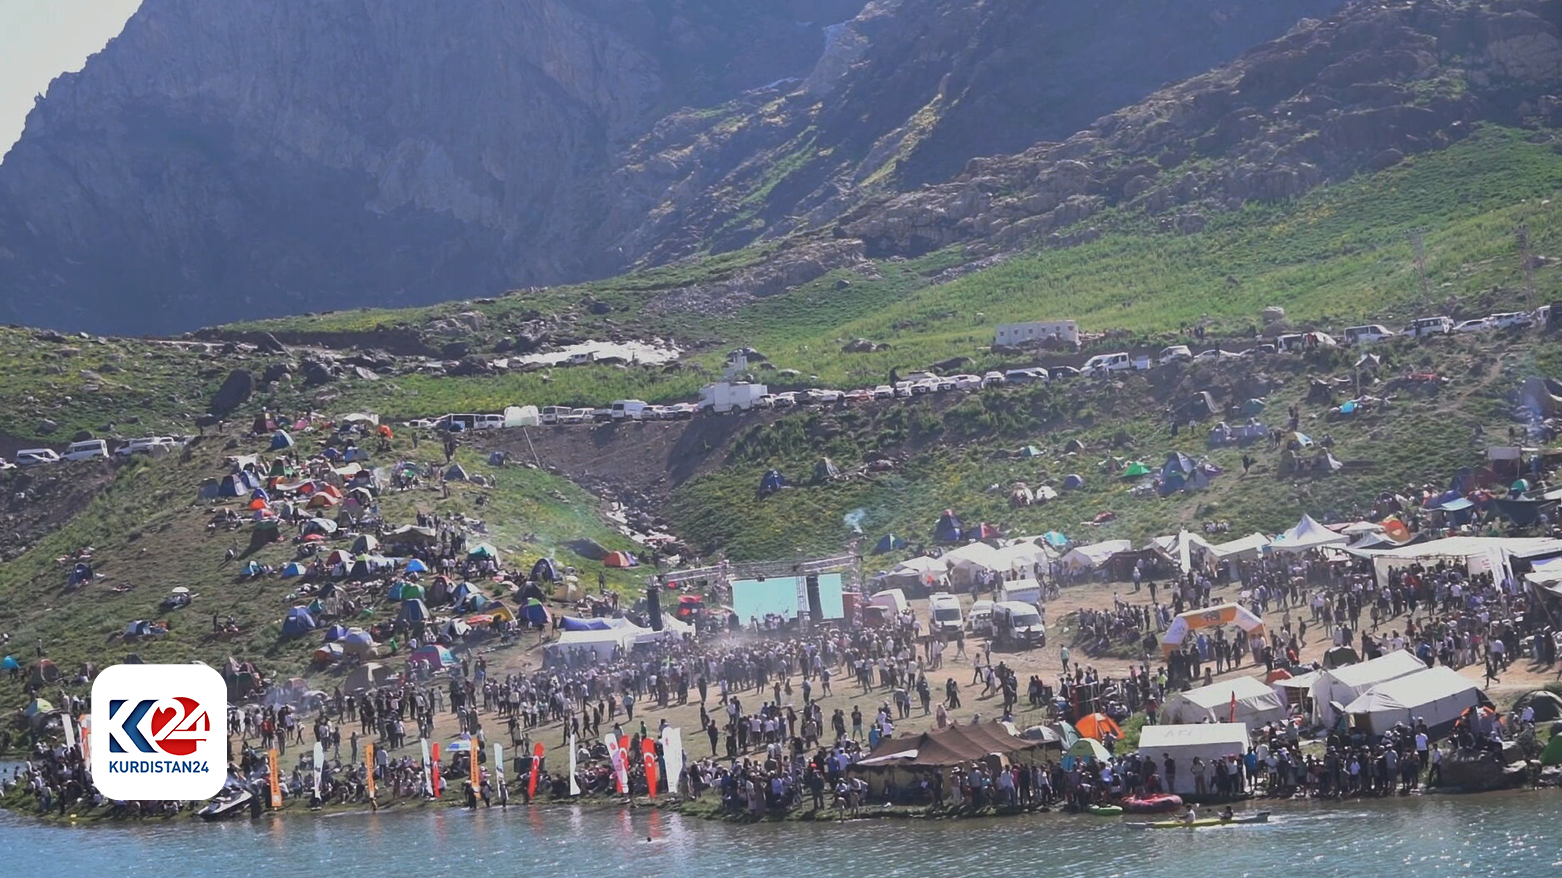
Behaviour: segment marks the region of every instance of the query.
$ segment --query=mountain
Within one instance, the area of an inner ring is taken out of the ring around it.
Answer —
[[[761,4],[716,0],[476,0],[365,2],[147,0],[122,32],[79,73],[60,77],[30,114],[24,134],[0,167],[0,318],[65,327],[136,332],[187,329],[207,322],[335,305],[419,303],[523,283],[552,282],[612,272],[621,261],[601,244],[600,230],[616,199],[610,186],[617,153],[671,108],[712,103],[810,68],[824,48],[823,25],[852,17],[862,0],[790,0]]]
[[[1193,75],[1338,4],[1338,0],[1132,0],[1113,4],[825,0],[756,4],[727,0],[452,0],[447,3],[147,0],[119,36],[80,71],[55,81],[0,170],[0,320],[100,331],[167,332],[233,319],[339,307],[418,304],[515,287],[598,277],[832,220],[867,197],[948,178],[975,157],[1024,149],[1039,139],[1058,139],[1171,80]]]

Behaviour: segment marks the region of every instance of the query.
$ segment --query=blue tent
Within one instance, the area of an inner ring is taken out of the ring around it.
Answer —
[[[588,619],[571,617],[563,617],[560,622],[561,629],[565,631],[583,631],[608,630],[612,627],[606,619],[594,618]]]
[[[766,471],[761,480],[759,487],[758,492],[761,497],[777,492],[783,488],[785,484],[785,478],[775,469],[771,469]]]
[[[407,563],[405,570],[409,573],[428,572],[429,568],[420,559],[412,558]]]
[[[316,628],[318,624],[312,614],[304,607],[295,607],[289,610],[282,624],[282,637],[298,637]]]
[[[535,599],[529,599],[523,609],[524,617],[528,623],[539,627],[546,626],[550,620],[548,612],[543,603]]]
[[[530,578],[536,581],[558,582],[562,579],[552,559],[546,558],[541,558],[536,561],[531,569]]]
[[[260,479],[253,473],[247,470],[243,470],[223,477],[218,486],[218,496],[237,497],[245,496],[261,487]]]
[[[459,607],[475,593],[472,587],[468,582],[463,582],[459,584],[450,592],[449,597],[451,604],[456,607]]]
[[[262,565],[253,560],[246,563],[242,569],[243,576],[256,576],[261,574],[263,570]]]
[[[431,620],[432,616],[426,604],[423,599],[403,600],[398,616],[399,620],[407,622],[425,622]]]
[[[259,500],[267,502],[271,499],[266,491],[262,488],[256,488],[251,492],[250,499],[253,500]]]
[[[270,450],[281,450],[293,447],[294,443],[289,434],[284,430],[278,429],[272,436],[270,444]]]
[[[8,655],[0,660],[0,670],[16,670],[20,668],[20,664],[15,657]]]
[[[305,571],[304,566],[297,562],[290,562],[283,566],[280,575],[284,578],[290,578],[304,575]]]
[[[956,542],[960,540],[963,525],[959,518],[953,514],[952,510],[946,509],[941,515],[936,524],[934,534],[936,540],[940,542]]]
[[[873,549],[872,554],[877,555],[907,548],[908,544],[906,540],[897,537],[892,534],[887,534],[878,540]]]
[[[1075,490],[1083,488],[1085,484],[1083,477],[1077,474],[1070,474],[1063,480],[1062,487],[1066,490]]]
[[[1196,465],[1193,459],[1184,453],[1177,451],[1167,452],[1161,474],[1164,479],[1176,474],[1180,474],[1184,479],[1195,471]]]
[[[326,631],[324,637],[324,642],[329,643],[341,640],[347,636],[347,628],[339,624],[330,626]]]

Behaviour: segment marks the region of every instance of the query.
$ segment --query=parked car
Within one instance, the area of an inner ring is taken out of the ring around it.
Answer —
[[[170,450],[178,444],[170,437],[140,437],[131,439],[120,445],[114,450],[114,454],[127,457],[138,453],[153,454],[160,448]]]
[[[641,420],[648,403],[637,399],[624,399],[612,402],[608,412],[609,418],[613,420]]]
[[[56,463],[62,459],[53,449],[43,448],[19,450],[15,456],[15,464],[19,467],[26,467]]]
[[[871,401],[875,398],[875,394],[873,390],[862,388],[858,388],[846,392],[844,396],[845,401],[849,403],[862,403]]]
[[[545,406],[540,409],[539,417],[542,424],[548,425],[561,423],[563,418],[567,417],[572,410],[566,406]]]
[[[10,463],[4,458],[0,456],[0,471],[3,471],[16,468],[15,464]]]
[[[1082,373],[1079,368],[1068,366],[1057,366],[1049,368],[1049,375],[1051,380],[1065,380],[1079,377]]]
[[[691,419],[698,411],[698,407],[690,403],[679,403],[668,407],[664,415],[665,419]]]
[[[1364,344],[1379,341],[1396,336],[1395,332],[1379,324],[1371,324],[1358,326],[1346,327],[1343,332],[1343,336],[1347,344]]]
[[[1452,331],[1456,333],[1466,333],[1486,331],[1491,330],[1495,328],[1489,318],[1472,319],[1465,320],[1455,324]]]
[[[99,458],[107,458],[109,454],[106,442],[101,439],[93,439],[74,442],[69,445],[62,456],[63,460],[75,461]]]
[[[569,413],[561,418],[561,423],[570,424],[581,424],[589,422],[593,419],[594,410],[590,408],[576,408],[569,410]]]
[[[1518,329],[1527,328],[1533,325],[1535,321],[1531,314],[1524,312],[1500,312],[1491,315],[1486,319],[1497,329]]]
[[[981,387],[985,388],[990,387],[995,387],[1004,385],[1006,381],[1005,375],[1001,372],[993,371],[984,374],[981,379]]]
[[[1036,368],[1022,368],[1007,371],[1004,375],[1006,384],[1026,384],[1040,381],[1045,382],[1048,378],[1044,370]]]
[[[872,390],[872,399],[892,399],[895,395],[894,389],[889,385],[879,385]]]
[[[995,604],[990,600],[983,599],[974,602],[967,618],[972,633],[987,634],[992,634],[992,617]]]
[[[1419,338],[1427,336],[1448,334],[1453,330],[1454,321],[1446,316],[1436,316],[1413,320],[1410,324],[1405,327],[1403,333],[1413,338]]]
[[[957,389],[963,391],[971,391],[980,389],[983,385],[983,380],[981,376],[969,374],[960,374],[951,377]]]
[[[813,398],[816,403],[821,404],[832,405],[841,403],[845,396],[841,391],[830,389],[818,389],[813,392]]]
[[[1158,364],[1165,365],[1176,362],[1185,362],[1193,360],[1193,355],[1188,345],[1171,345],[1161,351],[1158,358]]]
[[[1090,357],[1081,368],[1082,373],[1093,377],[1119,371],[1128,371],[1133,369],[1133,362],[1129,354],[1125,352],[1101,354]]]

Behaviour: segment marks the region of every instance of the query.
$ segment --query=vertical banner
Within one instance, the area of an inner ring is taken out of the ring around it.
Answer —
[[[614,772],[615,780],[618,792],[622,794],[626,792],[626,775],[622,758],[622,754],[618,739],[610,733],[605,736],[605,740],[609,753],[610,763]]]
[[[656,742],[648,736],[642,740],[643,765],[648,788],[648,797],[654,800],[656,796],[658,784],[658,765],[656,751]]]
[[[533,747],[533,758],[528,785],[528,800],[535,797],[538,778],[545,751],[544,745],[539,741]]]
[[[282,797],[279,780],[279,752],[275,747],[268,750],[268,768],[271,809],[280,809],[282,805]]]
[[[667,771],[667,783],[669,794],[676,797],[680,795],[679,785],[682,781],[684,768],[681,729],[669,726],[663,730],[662,737],[664,760]]]
[[[440,751],[439,744],[436,742],[432,744],[431,771],[431,781],[433,790],[433,794],[436,799],[442,798],[441,792],[440,775]]]
[[[496,787],[504,781],[505,770],[503,758],[504,752],[501,744],[495,744],[493,748],[494,756],[494,760],[493,769],[495,777],[494,779]]]
[[[317,741],[314,746],[313,751],[313,782],[314,794],[317,799],[321,799],[321,783],[324,759],[324,753],[323,744]]]
[[[80,715],[79,720],[81,754],[84,762],[90,772],[91,758],[90,736],[91,726],[91,713]]]
[[[580,796],[581,790],[577,779],[578,759],[578,745],[576,736],[572,733],[569,739],[569,796]]]
[[[480,791],[484,770],[479,760],[479,748],[476,741],[468,739],[468,753],[470,770],[469,775],[475,791]]]
[[[73,720],[67,712],[62,712],[60,719],[66,747],[69,748],[74,747],[76,743]]]
[[[375,777],[375,751],[373,742],[371,741],[366,744],[365,752],[366,784],[368,796],[372,801],[376,796]]]
[[[425,781],[425,788],[426,794],[432,797],[434,793],[434,789],[432,781],[432,773],[429,741],[425,738],[420,739],[421,747],[422,764]]]

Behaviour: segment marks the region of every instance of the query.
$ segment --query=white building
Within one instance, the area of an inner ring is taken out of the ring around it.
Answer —
[[[1063,321],[1042,321],[1000,324],[996,329],[995,344],[999,346],[1017,346],[1032,342],[1046,340],[1059,341],[1074,345],[1079,344],[1079,333],[1077,322],[1072,320]]]

